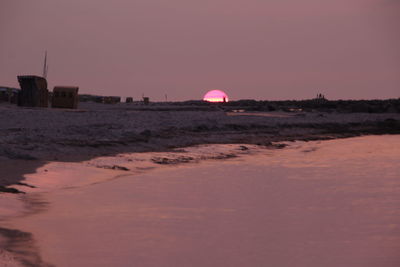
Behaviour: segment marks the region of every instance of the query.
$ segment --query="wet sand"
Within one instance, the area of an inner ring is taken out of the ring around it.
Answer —
[[[243,156],[224,161],[207,161],[196,164],[179,165],[169,168],[157,168],[147,172],[121,176],[117,179],[39,193],[31,192],[25,196],[25,200],[47,203],[42,211],[7,221],[7,225],[32,234],[44,261],[59,266],[275,266],[369,266],[396,267],[400,265],[400,182],[399,178],[400,160],[400,136],[368,136],[364,137],[318,142],[297,142],[282,150],[264,150],[254,155]],[[67,172],[75,172],[70,165]]]

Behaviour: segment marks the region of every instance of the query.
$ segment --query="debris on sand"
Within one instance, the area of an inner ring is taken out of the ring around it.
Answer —
[[[95,167],[101,168],[115,170],[129,171],[130,169],[126,167],[117,165],[113,165],[111,166],[107,165],[103,165],[101,166],[97,166]]]

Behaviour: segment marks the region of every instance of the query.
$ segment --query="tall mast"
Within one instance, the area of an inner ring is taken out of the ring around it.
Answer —
[[[48,71],[47,58],[47,51],[45,51],[45,56],[43,70],[43,76],[46,80]]]

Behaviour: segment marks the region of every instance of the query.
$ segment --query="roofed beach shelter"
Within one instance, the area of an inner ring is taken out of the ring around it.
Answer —
[[[45,78],[39,76],[29,75],[22,76],[18,76],[18,81],[22,90],[19,92],[18,101],[18,106],[35,107],[48,107],[48,95],[47,82]]]
[[[17,104],[19,89],[8,87],[0,87],[0,102],[8,102],[13,104]]]
[[[67,108],[76,109],[78,106],[79,99],[78,95],[79,87],[67,86],[57,86],[53,88],[52,103],[52,108]]]

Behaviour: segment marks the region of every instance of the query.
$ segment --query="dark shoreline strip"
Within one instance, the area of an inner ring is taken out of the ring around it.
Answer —
[[[10,187],[0,186],[0,192],[5,193],[20,194],[25,194],[25,192],[23,192],[17,189]]]
[[[272,142],[295,141],[306,141],[327,140],[354,137],[365,135],[400,134],[400,120],[390,118],[380,121],[371,121],[347,123],[286,124],[272,127],[256,124],[246,125],[228,124],[215,128],[202,127],[169,129],[168,131],[162,130],[156,133],[148,133],[142,138],[137,138],[131,139],[124,137],[118,138],[114,140],[103,141],[99,140],[64,140],[62,144],[58,143],[58,145],[63,147],[67,146],[75,149],[75,153],[81,154],[81,158],[74,158],[71,154],[59,155],[59,153],[50,156],[49,161],[63,161],[67,162],[82,161],[94,158],[100,156],[112,156],[121,153],[152,152],[168,151],[172,149],[202,144],[245,144],[268,145]],[[0,179],[0,192],[7,193],[25,193],[14,188],[9,188],[5,186],[11,186],[22,182],[24,173],[19,170],[19,176],[7,181]],[[24,157],[23,159],[32,163],[36,167],[27,171],[35,171],[35,169],[43,165],[46,159],[38,160],[28,160]],[[190,137],[182,143],[182,136]],[[158,144],[152,147],[152,143]]]

